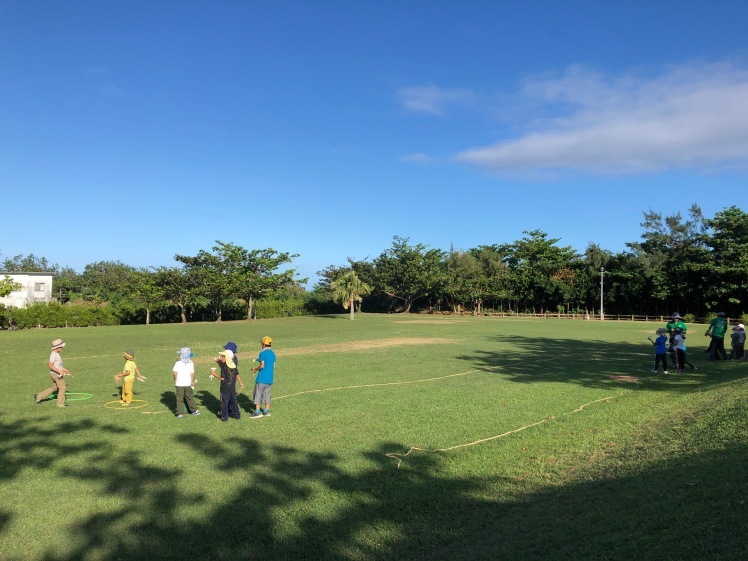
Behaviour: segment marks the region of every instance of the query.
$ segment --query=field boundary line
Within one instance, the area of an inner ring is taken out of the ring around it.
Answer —
[[[434,453],[445,452],[468,447],[498,439],[535,427],[557,418],[553,416],[549,416],[541,420],[506,432],[467,443],[455,445],[450,447],[433,449],[428,449],[415,446],[409,448],[407,452],[401,454],[392,452],[384,455],[397,461],[397,469],[399,469],[405,457],[415,451]],[[578,413],[587,407],[596,403],[605,402],[619,397],[629,392],[624,392],[613,396],[609,396],[597,399],[582,405],[573,411],[562,413],[558,417],[566,416]]]
[[[472,374],[478,372],[483,372],[493,370],[502,366],[493,366],[452,374],[436,377],[407,381],[401,381],[381,383],[343,386],[319,389],[307,390],[272,398],[275,400],[307,394],[354,389],[389,386],[396,385],[403,385],[423,383]]]

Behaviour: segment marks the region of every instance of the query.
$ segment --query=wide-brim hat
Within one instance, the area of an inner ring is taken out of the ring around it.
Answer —
[[[226,349],[218,354],[226,357],[226,363],[229,368],[235,368],[236,366],[233,360],[234,356],[234,353],[230,350]]]
[[[65,347],[66,343],[61,339],[57,338],[59,339],[55,339],[52,343],[52,350],[53,350]]]
[[[185,363],[189,363],[191,359],[194,355],[189,347],[184,347],[176,351],[179,356],[181,361]]]

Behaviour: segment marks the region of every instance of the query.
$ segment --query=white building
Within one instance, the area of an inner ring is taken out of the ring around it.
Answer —
[[[7,273],[0,272],[0,279],[4,279],[8,277],[14,282],[19,283],[24,286],[21,290],[16,291],[5,297],[0,298],[0,304],[4,304],[7,307],[13,307],[24,308],[29,304],[40,302],[48,303],[52,301],[52,291],[53,273],[49,272],[29,272]]]

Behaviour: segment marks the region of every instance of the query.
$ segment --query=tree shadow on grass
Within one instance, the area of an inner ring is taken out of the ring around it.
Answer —
[[[202,489],[200,479],[165,458],[157,465],[145,462],[139,455],[99,438],[112,427],[93,420],[69,423],[59,429],[90,432],[91,440],[84,445],[72,446],[46,441],[50,434],[37,434],[48,423],[44,420],[17,424],[1,423],[3,450],[25,451],[24,461],[0,472],[4,480],[14,477],[20,469],[43,469],[59,478],[86,482],[94,495],[122,497],[115,508],[105,512],[71,513],[58,532],[71,540],[48,543],[42,559],[57,561],[73,559],[114,561],[134,559],[193,560],[265,559],[284,560],[315,559],[333,561],[411,559],[419,560],[570,559],[743,559],[748,551],[745,501],[748,483],[745,460],[748,448],[738,441],[727,442],[719,449],[699,455],[676,453],[658,463],[618,469],[619,476],[593,469],[573,483],[525,491],[524,481],[496,472],[478,477],[446,475],[439,454],[413,454],[400,470],[384,454],[403,445],[392,441],[364,454],[375,468],[352,471],[341,468],[341,458],[330,452],[312,453],[247,437],[219,438],[193,433],[176,435],[177,444],[211,465],[208,473],[236,482],[230,498],[214,499]],[[714,420],[717,424],[727,417],[736,422],[735,435],[745,434],[748,425],[739,409]],[[86,457],[86,470],[71,471],[57,468],[77,457]],[[6,540],[11,510],[0,526],[0,541]],[[196,519],[193,506],[205,504],[208,511]],[[177,483],[189,479],[188,492]],[[626,461],[628,451],[620,450],[620,461]],[[24,540],[44,539],[29,534]],[[14,559],[6,549],[5,559]]]
[[[706,387],[724,383],[748,375],[748,368],[741,363],[727,362],[721,365],[707,362],[695,352],[689,352],[688,359],[697,365],[698,370],[687,369],[679,374],[671,370],[667,377],[651,372],[654,360],[654,348],[636,344],[601,341],[554,338],[534,338],[511,336],[497,336],[489,339],[513,350],[479,351],[457,357],[515,382],[524,383],[550,382],[573,383],[592,388],[609,388],[622,383],[611,380],[610,376],[632,376],[638,378],[638,383],[628,383],[627,386],[650,391],[693,391],[695,386]]]

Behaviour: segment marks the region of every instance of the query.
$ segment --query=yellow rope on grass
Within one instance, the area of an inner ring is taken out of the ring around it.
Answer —
[[[404,385],[429,382],[455,377],[468,375],[474,373],[487,371],[499,368],[499,366],[482,368],[459,373],[436,377],[407,381],[402,381],[382,383],[365,384],[359,385],[342,386],[329,388],[307,390],[272,398],[274,401],[285,398],[308,394],[353,389],[388,386],[399,385]]]
[[[408,451],[402,454],[398,453],[388,453],[384,456],[397,460],[397,468],[399,469],[404,458],[415,451],[432,453],[453,451],[452,450],[468,447],[494,440],[540,425],[554,419],[553,415],[544,419],[516,429],[511,430],[501,434],[477,440],[472,442],[444,448],[428,449],[415,446],[411,447]],[[570,412],[563,413],[558,417],[574,414],[580,412],[585,408],[590,405],[603,401],[607,402],[612,399],[619,397],[624,394],[618,394],[618,395],[601,398],[582,405],[576,409]]]

